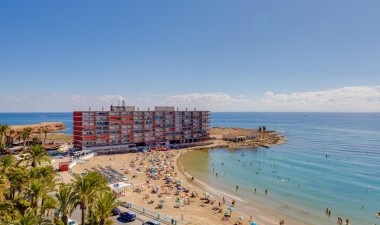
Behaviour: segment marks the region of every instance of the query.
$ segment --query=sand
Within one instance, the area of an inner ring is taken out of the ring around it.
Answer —
[[[187,149],[175,150],[170,151],[172,156],[166,160],[169,163],[166,168],[174,167],[172,173],[174,181],[178,179],[182,181],[181,187],[190,189],[188,196],[193,192],[198,193],[198,197],[192,198],[184,197],[179,198],[185,202],[189,199],[190,205],[176,202],[178,196],[183,196],[184,192],[180,191],[180,195],[175,195],[176,188],[171,191],[164,190],[166,176],[162,174],[160,179],[155,180],[151,179],[147,185],[148,176],[144,171],[153,164],[148,160],[154,158],[153,153],[147,153],[145,161],[140,161],[144,158],[144,153],[133,153],[114,155],[96,156],[90,159],[84,164],[79,164],[72,169],[76,173],[80,173],[85,172],[99,165],[103,167],[109,166],[122,173],[130,168],[130,173],[125,175],[129,179],[127,182],[132,183],[134,187],[128,187],[121,199],[123,200],[176,219],[181,219],[181,214],[186,222],[191,222],[191,224],[235,224],[237,220],[240,216],[244,218],[241,222],[245,225],[249,224],[250,216],[253,216],[253,220],[259,224],[274,225],[278,224],[281,218],[266,210],[257,205],[247,203],[243,200],[231,195],[224,194],[201,182],[196,179],[191,180],[191,175],[187,174],[178,162],[179,157],[184,153],[196,149],[194,148]],[[232,218],[228,221],[221,220],[225,212],[230,212],[226,208],[230,206],[233,198],[236,202],[235,210],[232,213]],[[200,199],[204,197],[206,192],[211,195],[210,200],[215,199],[215,204],[202,204],[204,201]],[[161,186],[159,193],[163,193],[161,198],[156,194],[151,194],[152,188]],[[165,200],[163,209],[156,208],[161,199]],[[169,153],[161,152],[157,152],[155,158],[160,158]],[[143,191],[139,193],[131,191],[134,189],[132,188],[143,187]],[[286,220],[287,224],[305,224],[295,221]],[[218,206],[218,202],[221,202],[221,212],[212,209]],[[130,163],[132,159],[135,159],[135,168],[131,167]],[[225,204],[222,203],[222,197],[225,197]],[[136,172],[140,166],[142,172]],[[150,200],[154,200],[154,204],[149,204]],[[174,205],[180,205],[180,208],[175,208]],[[132,178],[133,174],[138,177]],[[170,185],[174,188],[174,183]]]

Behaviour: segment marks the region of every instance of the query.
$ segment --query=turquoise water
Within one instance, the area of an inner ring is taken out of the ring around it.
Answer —
[[[211,126],[220,126],[250,128],[265,125],[268,129],[281,131],[289,139],[286,144],[268,149],[242,149],[238,150],[220,149],[215,149],[208,152],[197,152],[188,161],[197,165],[188,166],[187,171],[208,183],[215,184],[219,189],[230,192],[251,201],[262,202],[266,204],[274,204],[276,210],[286,213],[293,207],[302,211],[294,216],[320,219],[314,224],[335,224],[338,215],[344,218],[350,218],[351,224],[380,224],[380,220],[373,215],[380,210],[380,113],[308,113],[305,118],[302,113],[211,113]],[[72,113],[0,113],[0,124],[17,124],[36,123],[46,121],[63,121],[69,128],[64,132],[72,134]],[[326,217],[324,211],[327,207],[331,209],[332,213],[331,219]],[[264,195],[264,189],[268,188],[268,196]],[[257,195],[253,194],[253,188],[257,188]],[[240,191],[234,191],[237,184]],[[243,151],[246,156],[240,156]],[[214,176],[218,172],[218,179]],[[290,206],[289,209],[283,205]]]
[[[285,144],[268,149],[240,149],[236,150],[222,149],[214,149],[207,152],[197,152],[187,159],[184,165],[187,172],[207,183],[212,184],[223,191],[229,192],[241,198],[265,203],[264,190],[268,188],[269,194],[266,200],[274,204],[276,210],[287,213],[285,205],[298,209],[302,212],[293,216],[316,219],[315,224],[336,224],[337,216],[350,219],[351,224],[380,224],[380,220],[373,215],[380,210],[380,114],[319,113],[310,113],[305,117],[299,113],[214,113],[212,117],[212,126],[249,127],[257,127],[264,124],[269,129],[282,131],[289,141]],[[327,207],[333,212],[330,218],[324,214]],[[235,185],[239,185],[239,191],[235,192]],[[253,194],[253,188],[257,188],[257,194]],[[214,173],[219,173],[217,178]]]

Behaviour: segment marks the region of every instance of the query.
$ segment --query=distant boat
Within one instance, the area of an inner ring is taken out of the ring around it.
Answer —
[[[306,113],[304,113],[304,116],[306,116]]]

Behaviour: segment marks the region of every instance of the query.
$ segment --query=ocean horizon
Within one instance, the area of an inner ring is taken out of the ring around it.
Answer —
[[[188,173],[193,175],[202,182],[225,193],[229,193],[247,201],[262,204],[275,212],[288,214],[293,217],[300,217],[308,221],[312,224],[336,224],[337,216],[350,219],[351,224],[371,224],[380,223],[380,219],[374,216],[380,209],[380,140],[380,113],[370,113],[306,112],[306,116],[300,112],[256,112],[211,112],[211,127],[225,127],[256,128],[264,125],[269,130],[275,130],[281,132],[289,140],[284,144],[266,149],[262,148],[250,149],[228,149],[218,148],[207,151],[190,152],[191,157],[187,157],[182,163]],[[72,112],[67,113],[0,113],[0,124],[22,124],[55,121],[65,122],[67,129],[63,133],[72,134]],[[324,212],[327,207],[333,214],[328,218]],[[266,197],[263,193],[266,188],[269,193]],[[239,186],[239,192],[235,191],[235,186]],[[313,223],[309,220],[322,221]],[[257,188],[257,193],[252,192]],[[214,176],[217,171],[218,177]]]

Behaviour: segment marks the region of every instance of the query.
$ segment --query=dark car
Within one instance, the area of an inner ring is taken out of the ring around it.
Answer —
[[[148,220],[150,221],[146,221],[141,224],[143,225],[160,225],[160,223],[154,220]]]
[[[126,212],[120,213],[120,215],[119,215],[123,220],[130,221],[134,221],[136,218],[136,214],[133,212],[128,211]]]
[[[111,211],[111,213],[113,216],[118,215],[121,213],[121,210],[117,207],[115,208]]]

